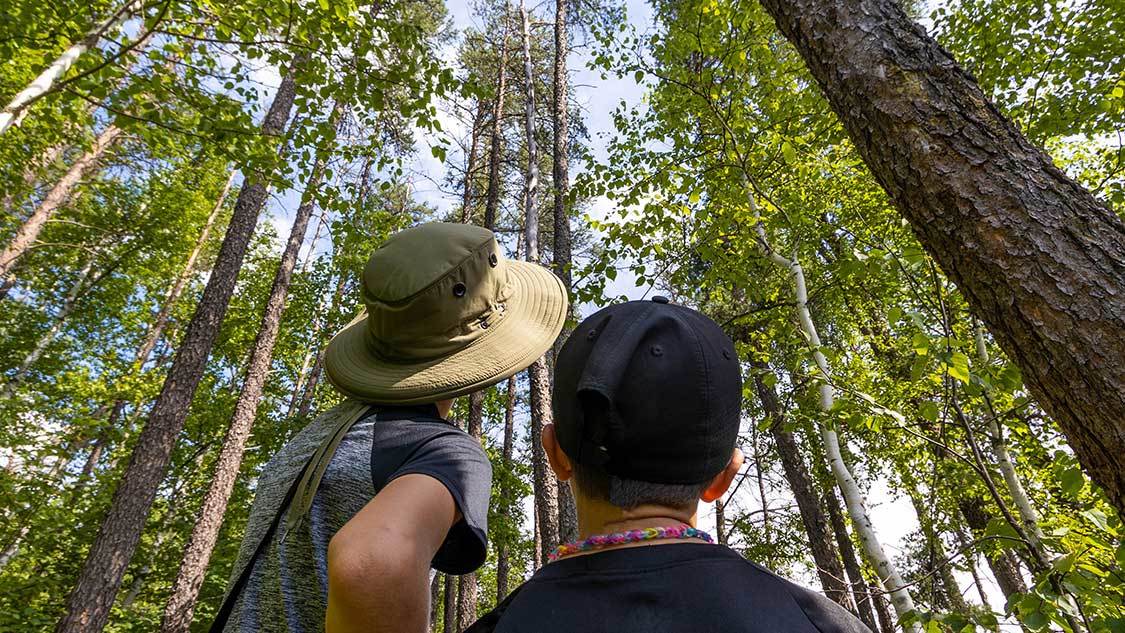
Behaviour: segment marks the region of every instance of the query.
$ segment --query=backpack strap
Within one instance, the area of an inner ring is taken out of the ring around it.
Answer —
[[[236,603],[246,586],[257,560],[261,558],[269,546],[278,527],[282,516],[295,495],[303,476],[314,461],[310,458],[305,464],[301,471],[293,481],[268,528],[251,556],[243,568],[237,579],[229,589],[210,629],[210,633],[223,633]]]

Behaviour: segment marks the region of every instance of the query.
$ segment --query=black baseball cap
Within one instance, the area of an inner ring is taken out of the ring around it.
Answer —
[[[652,301],[633,301],[606,307],[584,320],[570,336],[558,354],[552,402],[557,436],[563,451],[576,463],[602,468],[610,474],[627,479],[664,484],[697,484],[711,479],[729,463],[739,428],[742,387],[740,369],[733,343],[715,322],[695,310],[669,303],[665,297],[654,297]]]

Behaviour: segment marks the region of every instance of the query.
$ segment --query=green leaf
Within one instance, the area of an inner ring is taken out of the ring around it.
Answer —
[[[954,352],[947,366],[948,374],[964,383],[969,383],[970,378],[968,365],[969,363],[968,358],[965,354],[958,352]]]
[[[930,338],[923,333],[916,333],[911,340],[911,347],[918,355],[927,355],[930,347]]]

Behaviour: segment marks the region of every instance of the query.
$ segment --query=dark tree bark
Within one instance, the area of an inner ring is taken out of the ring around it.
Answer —
[[[1026,593],[1027,588],[1020,572],[1018,562],[1010,551],[992,547],[985,547],[984,556],[995,579],[1006,599],[1010,599],[1014,595],[1020,593]],[[975,537],[979,538],[983,536],[991,517],[983,499],[965,496],[958,500],[958,506],[967,524]]]
[[[431,580],[430,597],[430,609],[429,618],[430,630],[437,633],[436,628],[441,605],[442,579],[443,574],[436,572]]]
[[[878,586],[873,583],[867,586],[868,592],[873,603],[876,614],[877,614],[880,627],[883,633],[893,633],[897,630],[891,612],[888,602]]]
[[[457,584],[454,576],[445,574],[443,585],[443,625],[442,629],[443,633],[456,633],[456,623],[457,601],[456,597],[457,591]]]
[[[242,187],[212,273],[164,384],[133,450],[130,460],[73,591],[68,597],[65,614],[56,627],[57,633],[100,632],[104,627],[127,565],[133,554],[158,489],[167,470],[173,447],[180,432],[230,300],[249,243],[268,195],[269,174],[252,174]],[[277,137],[283,132],[294,101],[296,86],[292,73],[287,73],[261,126],[262,135]]]
[[[871,170],[928,251],[958,287],[1008,355],[1019,365],[1029,388],[1062,429],[1088,475],[1103,488],[1119,513],[1125,514],[1125,338],[1125,222],[1058,169],[1043,151],[1033,145],[992,105],[973,79],[918,25],[911,21],[896,0],[761,0],[779,28],[800,53]]]
[[[460,221],[465,224],[470,222],[474,196],[473,179],[479,149],[481,133],[481,125],[485,110],[483,102],[477,101],[477,110],[474,116],[471,132],[470,150],[467,156],[463,184],[462,208]]]
[[[857,613],[866,626],[874,632],[879,631],[873,611],[873,606],[882,608],[886,612],[886,605],[873,605],[873,593],[863,576],[861,565],[848,532],[839,500],[834,489],[827,486],[822,493],[823,505],[828,515],[837,543],[839,552],[851,586]],[[892,624],[891,628],[884,629],[884,633],[891,633],[894,629]],[[886,618],[889,622],[891,617],[886,613]],[[880,613],[880,621],[884,614]]]
[[[725,502],[720,498],[715,501],[715,513],[716,533],[715,537],[717,544],[727,546],[728,542],[725,514]]]
[[[190,628],[194,609],[210,558],[221,528],[227,505],[240,469],[242,459],[267,379],[293,273],[300,249],[305,239],[309,222],[316,205],[315,200],[323,179],[328,160],[328,151],[320,150],[312,168],[285,247],[279,262],[248,363],[245,377],[215,468],[211,483],[205,495],[162,617],[161,632],[166,633],[184,632]],[[328,124],[335,129],[344,115],[344,105],[336,102]]]
[[[765,383],[762,370],[768,370],[768,364],[753,360],[752,365],[758,370],[753,375],[755,390],[763,409],[771,422],[771,432],[780,455],[785,475],[797,503],[821,584],[827,597],[848,609],[854,611],[855,607],[850,596],[843,565],[836,547],[833,542],[833,536],[828,519],[820,505],[815,484],[805,464],[797,442],[792,433],[784,429],[785,417],[773,387]]]
[[[505,469],[510,470],[511,466],[514,447],[514,422],[516,399],[517,379],[513,376],[507,380],[507,399],[505,411],[502,458]],[[497,584],[496,603],[501,601],[509,594],[510,558],[510,545],[507,541],[499,540],[496,545],[497,553]],[[501,486],[501,493],[505,501],[511,497],[511,493],[506,484],[507,478]],[[501,516],[504,521],[512,521],[508,513],[508,504],[504,503],[501,510]]]

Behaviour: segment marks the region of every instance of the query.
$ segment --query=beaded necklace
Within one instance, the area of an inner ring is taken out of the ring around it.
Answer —
[[[553,562],[562,557],[581,552],[604,548],[615,545],[652,540],[669,539],[689,539],[694,538],[702,540],[708,543],[712,543],[713,539],[708,533],[687,525],[644,528],[603,535],[594,535],[582,541],[577,541],[560,545],[548,556],[549,562]]]

